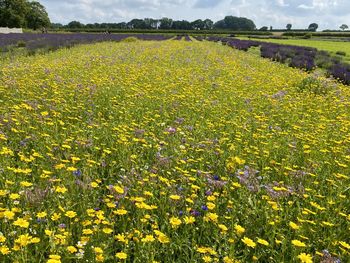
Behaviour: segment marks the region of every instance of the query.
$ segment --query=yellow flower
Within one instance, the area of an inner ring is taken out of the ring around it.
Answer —
[[[308,254],[304,253],[302,253],[298,255],[298,260],[299,258],[301,262],[304,263],[310,263],[314,262],[312,260],[312,256]]]
[[[13,225],[18,226],[24,228],[28,228],[29,226],[29,222],[26,220],[22,218],[18,218],[13,224]]]
[[[26,181],[22,181],[21,183],[20,181],[20,185],[23,187],[29,187],[33,185],[32,183]]]
[[[127,259],[127,254],[123,252],[118,252],[118,254],[117,252],[115,256],[119,259]]]
[[[94,247],[93,249],[95,253],[100,254],[104,253],[103,252],[103,250],[99,247]]]
[[[269,246],[269,245],[268,241],[267,241],[263,239],[258,238],[257,243],[261,244],[265,246]]]
[[[173,200],[179,200],[182,198],[178,195],[170,195],[169,198]]]
[[[243,237],[245,238],[241,239],[242,242],[249,247],[253,248],[256,247],[256,243],[251,239],[247,237]]]
[[[289,224],[289,225],[292,229],[297,230],[300,228],[298,225],[291,221]]]
[[[204,218],[204,219],[206,222],[211,221],[215,223],[216,223],[218,219],[218,215],[215,213],[211,213],[211,212],[207,214]]]
[[[306,247],[306,244],[298,240],[292,240],[292,244],[297,247]]]
[[[203,261],[207,263],[212,262],[212,258],[209,256],[205,256],[201,258],[203,259]]]
[[[155,241],[155,237],[154,239],[153,235],[146,235],[146,237],[141,239],[142,242],[146,243],[150,242],[154,242]]]
[[[56,221],[60,219],[61,217],[61,215],[56,213],[55,213],[51,216],[51,220]]]
[[[102,231],[107,234],[109,234],[113,232],[113,229],[109,228],[103,228],[103,230]]]
[[[44,218],[48,215],[47,214],[46,212],[39,212],[38,214],[37,212],[37,217],[40,218]]]
[[[128,211],[124,209],[117,209],[115,213],[118,215],[124,215],[128,213]]]
[[[123,234],[117,234],[119,235],[115,235],[114,238],[120,242],[126,243],[127,245],[128,241],[129,240],[127,240],[125,235]]]
[[[101,254],[97,254],[95,258],[96,261],[99,262],[103,262],[105,259],[103,255]]]
[[[241,226],[236,224],[234,227],[236,231],[236,232],[238,235],[242,235],[245,231],[245,230],[246,229]]]
[[[28,234],[24,234],[26,235],[20,235],[15,241],[16,244],[20,246],[24,247],[30,244],[31,244],[32,237]]]
[[[84,235],[89,235],[93,234],[93,231],[90,229],[83,229],[83,231],[82,231]]]
[[[223,232],[227,232],[228,230],[228,229],[225,225],[221,224],[218,225],[218,226],[221,230]]]
[[[343,241],[340,241],[339,244],[345,248],[350,250],[350,245],[347,243]]]
[[[77,213],[76,215],[76,212],[72,211],[67,211],[65,214],[67,217],[72,218],[76,217]]]
[[[94,182],[91,182],[90,185],[91,187],[96,188],[98,187],[98,183]]]
[[[170,219],[170,223],[174,229],[175,228],[176,228],[180,225],[181,225],[182,222],[179,218],[175,217],[171,217]]]
[[[0,252],[2,255],[6,255],[12,252],[10,250],[7,246],[1,246],[0,248]]]
[[[11,193],[13,194],[10,194],[9,198],[13,200],[19,199],[20,197],[20,195],[16,193]]]
[[[4,237],[1,233],[0,236],[0,243],[4,243],[6,241],[6,237]]]
[[[64,187],[58,186],[57,186],[55,190],[57,193],[62,193],[63,194],[67,192],[68,191],[66,187],[62,186]]]
[[[72,254],[77,252],[78,250],[73,246],[68,246],[67,249],[68,252]]]
[[[199,247],[195,250],[198,252],[204,254],[208,252],[208,248],[204,247]]]
[[[118,186],[114,186],[114,190],[118,193],[120,194],[124,194],[124,189],[122,187]]]
[[[60,261],[61,257],[58,255],[49,255],[49,261],[48,259],[47,263],[61,263],[61,259]]]
[[[35,237],[31,239],[31,243],[33,244],[38,243],[40,242],[40,238],[36,237]]]
[[[4,217],[10,220],[12,220],[14,218],[15,214],[14,212],[8,210],[3,213]]]
[[[213,210],[216,206],[215,204],[211,202],[207,202],[207,204],[206,204],[209,210]]]
[[[188,217],[187,215],[184,219],[185,224],[191,224],[195,222],[195,220],[196,222],[195,217],[191,216]]]

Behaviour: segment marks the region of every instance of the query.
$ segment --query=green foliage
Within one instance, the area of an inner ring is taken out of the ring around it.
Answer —
[[[227,16],[224,19],[219,21],[214,24],[214,28],[221,29],[228,29],[238,31],[251,31],[256,29],[256,27],[253,21],[249,19],[243,17]]]
[[[39,3],[40,2],[32,1],[34,2],[29,2],[29,9],[26,16],[27,24],[28,28],[35,30],[45,27],[49,27],[51,24],[50,20],[44,6]]]
[[[17,27],[25,27],[27,23],[26,19],[26,15],[28,11],[28,2],[25,0],[0,0],[0,27],[8,27],[12,28]]]
[[[127,38],[124,39],[120,41],[122,42],[131,43],[133,42],[137,42],[139,40],[135,37],[129,37]]]
[[[308,33],[304,35],[303,38],[304,39],[311,39],[313,35],[312,33]]]
[[[348,25],[344,24],[343,23],[340,27],[340,29],[344,30],[343,31],[349,28]]]
[[[308,28],[308,30],[316,32],[314,31],[317,31],[318,27],[318,24],[316,23],[311,23]]]
[[[309,76],[305,78],[304,78],[297,87],[297,90],[300,92],[306,92],[311,93],[317,95],[324,95],[328,93],[329,92],[329,88],[327,83],[325,81],[313,76]]]
[[[22,47],[26,47],[26,42],[22,41],[18,41],[17,43],[17,47],[21,48]]]
[[[84,25],[78,21],[72,21],[68,23],[67,26],[69,28],[75,29],[79,29],[84,27]]]
[[[160,27],[158,28],[163,29],[171,29],[173,21],[171,18],[167,18],[165,17],[161,19],[160,20]]]
[[[346,52],[342,51],[338,51],[337,50],[336,55],[342,56],[346,56]]]
[[[38,2],[34,1],[30,2],[27,0],[0,0],[0,26],[13,28],[16,27],[27,27],[35,30],[39,28],[46,27],[50,26],[50,21],[47,13],[44,6]]]

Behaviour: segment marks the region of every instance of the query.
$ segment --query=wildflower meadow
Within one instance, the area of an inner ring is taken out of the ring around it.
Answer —
[[[350,262],[350,87],[329,79],[262,58],[258,55],[233,49],[220,43],[198,40],[187,37],[188,41],[180,40],[108,42],[80,45],[44,54],[10,57],[0,61],[0,262],[148,262],[272,262],[318,262]]]

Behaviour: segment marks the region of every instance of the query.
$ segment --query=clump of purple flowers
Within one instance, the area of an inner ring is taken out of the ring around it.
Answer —
[[[260,182],[262,179],[262,177],[261,176],[257,176],[259,172],[259,171],[246,165],[244,168],[245,169],[240,169],[236,172],[236,176],[239,180],[241,184],[246,186],[251,192],[258,192],[260,189]]]

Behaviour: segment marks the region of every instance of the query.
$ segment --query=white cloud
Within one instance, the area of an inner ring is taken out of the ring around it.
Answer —
[[[315,22],[319,24],[321,29],[331,28],[336,29],[343,23],[350,24],[350,7],[349,0],[102,0],[39,0],[46,7],[50,17],[53,22],[67,23],[73,20],[77,20],[84,23],[105,22],[117,22],[128,21],[134,18],[143,18],[147,17],[160,18],[166,16],[175,19],[192,21],[199,18],[203,19],[209,18],[215,21],[221,19],[226,15],[232,15],[248,17],[254,21],[258,27],[271,25],[275,28],[285,28],[287,23],[292,23],[294,28],[307,28],[309,24]]]

